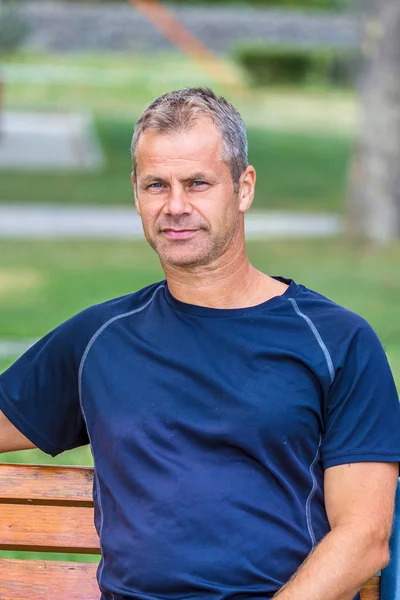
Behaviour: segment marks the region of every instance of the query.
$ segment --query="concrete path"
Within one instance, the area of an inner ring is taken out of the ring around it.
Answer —
[[[130,240],[144,238],[140,219],[133,208],[115,207],[73,207],[41,205],[0,205],[0,239],[69,239],[73,238]],[[317,214],[269,211],[262,212],[250,211],[246,218],[246,236],[253,239],[328,237],[338,235],[342,228],[340,216],[333,214]]]
[[[80,170],[97,170],[103,167],[105,163],[105,158],[95,131],[90,113],[50,113],[5,111],[1,118],[0,169],[15,170]]]

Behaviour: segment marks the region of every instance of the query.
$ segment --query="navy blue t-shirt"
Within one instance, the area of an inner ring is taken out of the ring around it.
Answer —
[[[187,599],[234,600],[264,599],[273,595],[291,576],[330,528],[324,506],[323,471],[338,464],[365,461],[400,462],[400,405],[384,351],[371,327],[360,317],[316,293],[292,281],[284,294],[255,307],[239,309],[212,309],[183,303],[173,298],[164,281],[136,293],[86,309],[44,337],[0,377],[0,410],[38,447],[52,455],[90,442],[95,461],[95,523],[101,539],[102,558],[97,575],[104,599],[175,600]]]

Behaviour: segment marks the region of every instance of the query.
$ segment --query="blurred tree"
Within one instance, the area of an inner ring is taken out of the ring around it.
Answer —
[[[0,1],[0,60],[3,60],[9,56],[19,48],[27,33],[27,25],[19,13],[17,8],[14,3],[9,1],[5,3],[1,0]],[[3,109],[4,86],[0,70],[0,116]],[[1,121],[0,123],[0,137],[1,135]]]
[[[366,59],[361,84],[361,125],[351,173],[348,228],[350,234],[365,236],[376,243],[385,243],[400,237],[400,36],[400,0],[369,0],[369,11],[365,19],[365,35],[363,51]]]
[[[27,25],[21,15],[15,2],[4,2],[0,0],[0,56],[4,57],[9,55],[17,50],[23,41],[27,33]]]

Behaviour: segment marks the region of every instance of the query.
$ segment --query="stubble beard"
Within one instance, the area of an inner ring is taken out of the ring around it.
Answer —
[[[222,235],[213,234],[210,228],[203,228],[196,235],[193,240],[165,241],[161,239],[162,234],[158,233],[151,239],[146,235],[146,239],[158,256],[162,265],[164,264],[171,267],[190,270],[196,268],[206,267],[216,262],[226,251],[237,234],[239,226],[239,214],[237,217],[225,230],[221,230],[226,234]],[[202,236],[204,241],[195,241],[197,236]]]

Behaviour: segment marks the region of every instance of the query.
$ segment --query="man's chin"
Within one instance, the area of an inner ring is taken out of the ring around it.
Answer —
[[[162,264],[168,266],[176,268],[187,269],[192,269],[203,266],[207,265],[209,261],[204,258],[200,257],[196,257],[188,258],[190,257],[182,258],[170,257],[159,255],[160,260]]]
[[[162,264],[164,264],[176,268],[188,269],[203,266],[209,263],[209,257],[207,252],[195,252],[183,251],[183,249],[175,250],[156,248],[155,250],[157,253]]]

